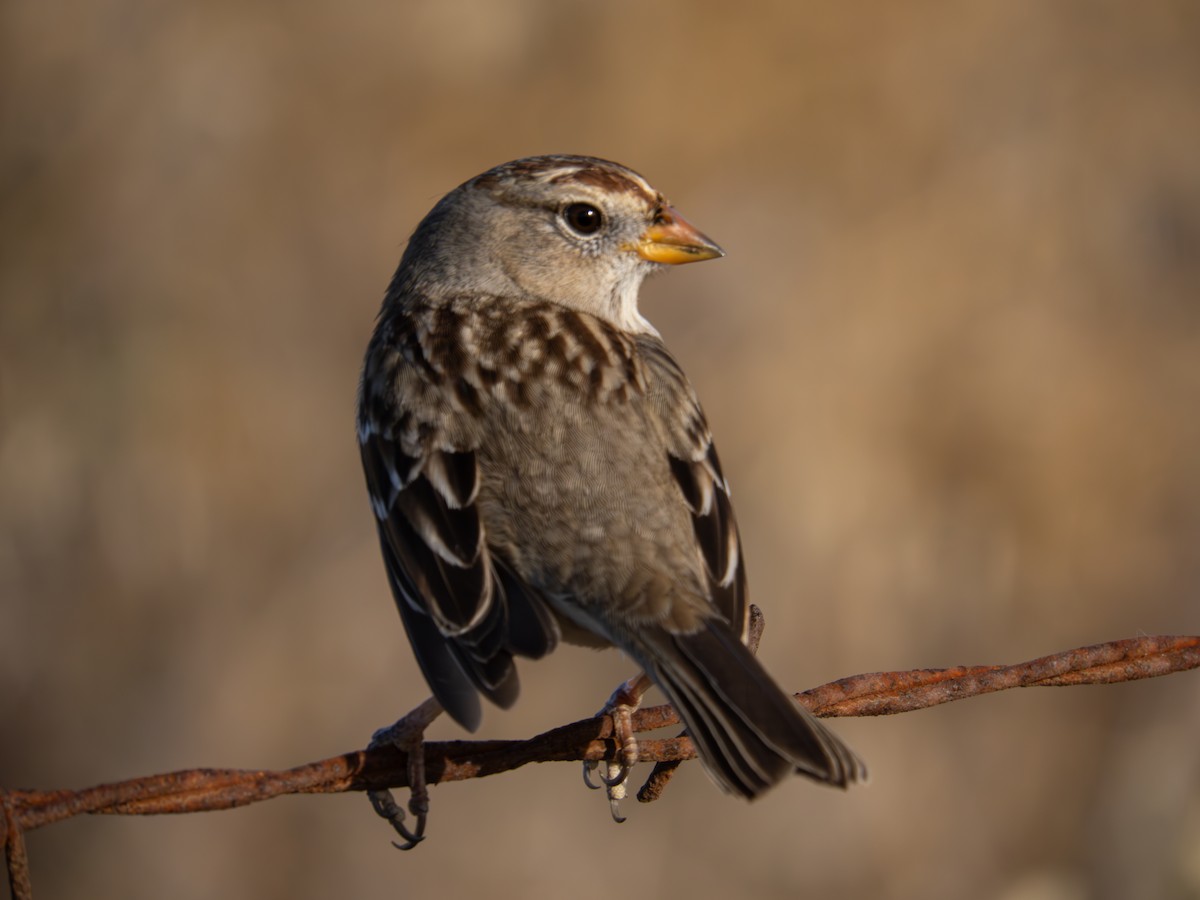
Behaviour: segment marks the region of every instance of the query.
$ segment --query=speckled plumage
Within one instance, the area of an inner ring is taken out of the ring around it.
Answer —
[[[391,285],[366,357],[359,404],[358,435],[391,586],[423,672],[440,703],[472,731],[480,721],[479,693],[506,707],[518,694],[514,656],[539,657],[560,639],[621,647],[659,683],[685,719],[709,771],[724,789],[753,798],[793,769],[842,786],[865,774],[854,755],[776,686],[743,644],[747,610],[743,558],[725,481],[697,395],[655,331],[636,308],[641,278],[679,253],[719,254],[636,173],[615,164],[584,157],[536,157],[499,166],[450,192],[417,228]],[[573,203],[599,210],[604,226],[595,233],[575,232],[568,213]],[[649,235],[669,246],[644,250]]]

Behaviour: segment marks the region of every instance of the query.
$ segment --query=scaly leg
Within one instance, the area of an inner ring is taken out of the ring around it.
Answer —
[[[610,805],[610,812],[615,822],[620,823],[626,820],[620,814],[618,802],[626,796],[625,783],[631,770],[638,760],[638,743],[632,725],[632,715],[639,707],[642,697],[652,684],[648,676],[643,673],[622,683],[613,693],[597,716],[610,715],[613,721],[613,737],[617,750],[614,759],[606,763],[607,771],[599,776],[602,784],[594,784],[590,774],[599,767],[599,761],[584,761],[583,774],[585,784],[592,789],[605,788]]]
[[[424,732],[443,710],[440,704],[433,698],[429,698],[392,725],[378,730],[373,735],[368,749],[375,749],[388,744],[406,752],[410,795],[407,809],[416,818],[416,827],[412,831],[404,824],[405,814],[388,789],[371,790],[366,793],[376,813],[387,820],[404,840],[405,844],[393,843],[400,850],[410,850],[423,840],[429,809],[429,798],[425,777]]]

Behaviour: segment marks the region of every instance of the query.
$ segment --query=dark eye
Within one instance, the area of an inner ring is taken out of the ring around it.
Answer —
[[[579,235],[588,236],[596,234],[604,225],[604,217],[600,209],[591,204],[579,202],[568,205],[562,212],[562,217],[568,226]]]

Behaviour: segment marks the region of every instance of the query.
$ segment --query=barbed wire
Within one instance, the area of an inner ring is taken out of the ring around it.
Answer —
[[[193,769],[142,777],[80,790],[0,790],[0,839],[3,843],[13,900],[33,900],[23,836],[26,832],[84,814],[139,815],[176,814],[235,808],[289,794],[384,790],[409,786],[407,754],[393,746],[384,745],[346,753],[285,770]],[[877,716],[899,714],[1016,687],[1061,686],[1126,682],[1200,668],[1200,636],[1143,636],[1064,651],[1013,665],[987,665],[863,674],[837,680],[794,696],[817,717]],[[433,784],[493,776],[534,762],[611,760],[616,752],[611,716],[599,716],[567,724],[525,740],[440,741],[423,743],[426,783]],[[697,756],[690,739],[682,735],[668,739],[638,739],[639,760],[657,764],[637,797],[644,803],[660,797],[676,766]],[[638,710],[632,718],[638,734],[680,723],[669,704]]]

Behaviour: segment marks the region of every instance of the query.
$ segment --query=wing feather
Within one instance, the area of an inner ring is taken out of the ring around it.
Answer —
[[[665,435],[670,472],[691,514],[697,552],[702,561],[713,606],[744,640],[748,627],[748,608],[743,556],[738,528],[731,504],[729,487],[723,475],[710,430],[694,390],[675,361],[656,338],[645,338],[638,345],[657,386],[651,396]]]
[[[558,641],[558,629],[537,592],[519,582],[487,546],[486,535],[476,503],[481,481],[476,453],[470,446],[458,446],[448,437],[434,410],[422,418],[417,414],[429,392],[429,367],[402,364],[402,356],[369,353],[360,399],[358,434],[365,475],[377,524],[390,586],[422,672],[442,706],[463,726],[473,731],[482,719],[478,693],[504,708],[515,702],[519,686],[513,655],[541,656]],[[384,379],[371,369],[381,358],[392,367]]]

